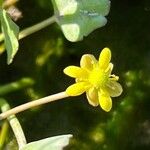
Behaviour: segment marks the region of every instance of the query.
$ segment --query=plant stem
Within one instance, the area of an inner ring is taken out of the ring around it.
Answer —
[[[12,115],[7,118],[12,129],[16,138],[19,148],[20,149],[22,149],[26,144],[27,143],[26,140],[24,133],[20,124],[18,120],[15,116],[16,115]],[[4,113],[8,111],[10,108],[8,103],[6,102],[2,105],[1,109],[3,113],[4,111]]]
[[[54,23],[55,21],[56,23],[56,18],[57,17],[53,16],[47,19],[32,26],[24,29],[21,31],[20,30],[19,36],[19,40],[24,38],[31,34],[32,34],[50,25]],[[4,34],[1,33],[0,36],[0,41],[1,43],[4,39]]]
[[[21,39],[27,36],[40,30],[50,25],[56,21],[56,20],[55,16],[53,16],[39,23],[27,28],[23,30],[19,33],[19,39]]]
[[[0,136],[0,150],[3,148],[7,135],[9,126],[8,123],[8,122],[6,119],[2,126]]]
[[[5,112],[0,114],[0,120],[4,119],[11,115],[16,114],[23,111],[31,108],[37,106],[48,103],[54,101],[59,100],[64,98],[69,97],[66,93],[67,92],[61,92],[59,93],[45,97],[31,102],[26,103],[11,109]]]
[[[17,81],[13,82],[12,82],[8,84],[0,86],[0,96],[7,94],[14,91],[19,90],[32,85],[34,84],[34,81],[30,78],[23,78]]]
[[[19,149],[23,148],[26,144],[27,143],[26,140],[25,136],[19,121],[18,120],[15,115],[12,115],[7,118],[12,129],[17,141],[19,148]]]
[[[3,0],[0,0],[0,8],[2,8]]]

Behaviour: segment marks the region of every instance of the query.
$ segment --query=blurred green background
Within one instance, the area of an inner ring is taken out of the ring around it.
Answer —
[[[120,76],[120,81],[124,90],[123,94],[117,98],[113,98],[113,109],[108,113],[104,112],[100,107],[95,108],[89,105],[84,94],[78,97],[67,98],[60,101],[49,104],[23,112],[17,115],[22,125],[28,142],[37,140],[56,135],[71,133],[74,137],[71,141],[69,146],[66,150],[139,150],[150,150],[150,61],[150,0],[112,0],[110,13],[107,17],[108,21],[107,25],[102,28],[96,30],[82,41],[74,43],[67,41],[63,35],[58,25],[54,24],[19,41],[20,43],[20,48],[12,64],[8,66],[6,63],[6,53],[0,54],[0,85],[7,84],[25,77],[29,77],[33,79],[35,83],[30,87],[4,95],[3,98],[7,99],[11,107],[13,107],[32,100],[52,94],[64,91],[68,86],[74,82],[73,80],[63,74],[63,69],[69,65],[79,65],[80,58],[83,54],[88,53],[94,54],[97,58],[101,50],[105,47],[109,47],[112,51],[112,61],[114,65],[114,69],[113,73]],[[22,11],[23,17],[17,23],[21,29],[31,26],[53,15],[53,8],[50,0],[31,0],[29,1],[21,0],[17,3],[17,7]],[[7,147],[11,147],[14,143],[14,136],[10,129],[7,141]]]

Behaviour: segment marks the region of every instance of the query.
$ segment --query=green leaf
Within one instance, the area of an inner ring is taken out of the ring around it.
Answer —
[[[12,63],[14,57],[17,52],[19,46],[18,42],[19,28],[11,19],[8,15],[7,13],[4,9],[0,9],[0,18],[2,31],[4,35],[4,41],[7,52],[7,62],[8,64]]]
[[[57,19],[57,22],[60,26],[66,38],[70,41],[74,42],[82,40],[84,36],[86,36],[96,29],[103,26],[107,23],[107,19],[104,17],[109,13],[110,7],[110,0],[65,0],[52,0],[52,1],[54,8],[55,15]]]
[[[69,144],[69,139],[73,136],[69,134],[67,135],[56,136],[48,138],[47,138],[37,141],[29,143],[22,149],[20,150],[63,150],[63,148]]]

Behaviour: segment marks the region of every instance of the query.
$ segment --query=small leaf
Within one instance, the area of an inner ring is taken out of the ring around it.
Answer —
[[[65,0],[52,0],[53,6],[54,4],[54,9],[55,15],[57,19],[57,22],[60,26],[66,38],[70,41],[74,42],[82,40],[84,36],[86,36],[96,29],[103,26],[107,23],[107,19],[104,17],[109,13],[110,5],[110,0]]]
[[[6,11],[4,9],[0,9],[0,15],[1,25],[2,31],[4,35],[4,41],[7,52],[7,62],[8,64],[12,63],[14,57],[17,52],[19,46],[18,42],[19,28],[11,19],[8,15]]]
[[[69,139],[73,136],[69,134],[67,135],[56,136],[48,138],[47,138],[37,141],[29,143],[22,149],[20,150],[63,150],[63,148],[69,144]]]

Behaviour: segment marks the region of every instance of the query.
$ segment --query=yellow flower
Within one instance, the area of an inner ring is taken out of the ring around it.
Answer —
[[[64,73],[69,76],[75,78],[76,83],[70,86],[66,89],[66,93],[70,96],[76,96],[80,95],[85,92],[89,103],[93,106],[98,106],[100,103],[101,108],[107,112],[111,110],[112,106],[112,102],[111,97],[115,97],[119,96],[122,92],[122,86],[117,82],[119,78],[120,77],[113,75],[115,74],[111,74],[113,68],[113,64],[110,62],[111,58],[111,52],[109,48],[104,48],[100,54],[98,62],[93,55],[89,54],[87,54],[83,55],[80,61],[80,67],[74,66],[69,66],[64,69]]]

